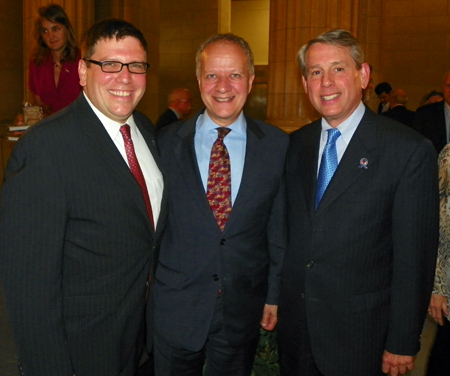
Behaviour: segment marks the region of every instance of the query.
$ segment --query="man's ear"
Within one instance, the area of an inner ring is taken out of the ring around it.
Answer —
[[[82,59],[80,59],[78,67],[79,80],[80,86],[84,87],[85,85],[86,87],[86,75],[87,69],[86,62]]]
[[[303,75],[302,76],[302,81],[305,92],[308,93],[307,81]]]
[[[368,63],[363,63],[360,70],[361,84],[362,89],[365,89],[369,83],[370,79],[370,67]]]

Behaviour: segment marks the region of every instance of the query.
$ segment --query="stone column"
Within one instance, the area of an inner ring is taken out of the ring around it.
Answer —
[[[0,40],[0,75],[1,79],[0,92],[0,125],[5,120],[12,121],[16,114],[21,112],[22,102],[24,100],[23,93],[23,69],[22,64],[24,56],[24,51],[22,47],[22,30],[19,25],[22,14],[22,6],[21,2],[14,2],[7,0],[0,0],[0,30],[2,37]],[[3,128],[0,126],[0,133]],[[0,169],[3,167],[0,162]]]
[[[311,105],[302,85],[301,74],[296,57],[298,51],[302,45],[312,38],[327,30],[335,28],[344,28],[357,35],[359,0],[271,0],[270,36],[269,43],[269,84],[267,121],[289,132],[294,130],[318,118],[319,115]]]

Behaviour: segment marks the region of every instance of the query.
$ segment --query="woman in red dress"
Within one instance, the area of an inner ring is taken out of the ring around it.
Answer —
[[[78,63],[81,57],[73,28],[67,15],[62,7],[56,4],[52,4],[38,9],[38,17],[35,22],[35,32],[36,44],[33,55],[29,64],[29,74],[28,85],[34,96],[34,104],[42,106],[45,115],[49,115],[65,107],[77,98],[82,89],[79,84],[78,69]]]

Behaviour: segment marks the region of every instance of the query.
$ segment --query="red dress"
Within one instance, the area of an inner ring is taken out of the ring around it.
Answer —
[[[29,66],[29,72],[28,87],[34,94],[39,96],[44,104],[51,106],[53,113],[65,107],[74,101],[78,96],[83,88],[79,85],[78,64],[81,57],[79,52],[77,58],[74,63],[64,62],[62,65],[58,85],[57,87],[55,86],[53,66],[53,60],[50,54],[44,64],[37,66],[34,61],[30,61]]]

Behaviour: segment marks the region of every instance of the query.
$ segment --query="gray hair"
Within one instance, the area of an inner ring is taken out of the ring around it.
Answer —
[[[307,52],[312,45],[319,43],[341,47],[345,47],[349,48],[351,56],[355,63],[358,70],[360,70],[364,61],[364,53],[356,38],[348,31],[341,29],[335,29],[326,32],[311,40],[306,44],[302,46],[297,55],[297,58],[302,71],[303,76],[307,78],[306,65],[306,56]]]
[[[240,37],[230,33],[223,34],[216,34],[207,39],[199,48],[196,55],[196,76],[199,77],[201,69],[201,55],[206,48],[210,45],[216,43],[232,43],[237,45],[241,47],[245,53],[247,58],[248,69],[250,76],[254,75],[254,59],[253,54],[249,45],[244,39]]]

